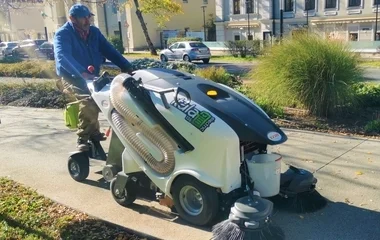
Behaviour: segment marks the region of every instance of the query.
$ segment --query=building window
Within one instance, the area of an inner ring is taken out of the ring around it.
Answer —
[[[305,11],[315,10],[315,0],[305,0]]]
[[[233,13],[236,14],[240,14],[240,0],[233,0],[233,9],[234,7]]]
[[[348,7],[357,7],[361,6],[361,0],[348,0]]]
[[[325,7],[326,9],[330,9],[331,8],[336,9],[337,3],[337,1],[335,0],[326,0],[325,3]]]
[[[240,35],[234,35],[234,39],[235,41],[239,41],[240,39]]]
[[[206,5],[208,4],[208,0],[203,0],[203,4]],[[186,0],[186,1],[187,1],[188,0]]]
[[[350,40],[351,41],[358,41],[358,33],[351,33],[349,34]]]
[[[246,3],[246,13],[253,13],[254,12],[253,9],[253,0],[247,0]]]
[[[183,3],[188,3],[188,0],[183,0]]]
[[[294,10],[293,0],[284,0],[284,12],[293,12]]]
[[[378,3],[380,5],[380,0],[374,0],[373,2],[375,3],[372,3],[376,6]],[[380,6],[379,6],[379,7],[380,7]]]

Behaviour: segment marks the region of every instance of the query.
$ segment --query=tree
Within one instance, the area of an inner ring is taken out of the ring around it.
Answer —
[[[152,14],[154,17],[159,27],[164,27],[166,22],[170,20],[173,15],[178,14],[183,14],[180,4],[176,3],[175,0],[133,0],[133,3],[136,9],[136,15],[139,20],[151,54],[153,55],[157,55],[157,53],[150,38],[146,24],[143,17],[143,13],[146,14]],[[127,0],[124,4],[132,5],[131,0]]]

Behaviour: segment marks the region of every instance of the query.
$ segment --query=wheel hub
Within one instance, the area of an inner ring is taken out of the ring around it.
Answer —
[[[70,165],[70,170],[74,176],[75,176],[79,175],[80,169],[79,164],[75,162],[72,162]]]
[[[195,188],[191,186],[186,186],[181,189],[179,196],[180,196],[180,203],[182,207],[186,212],[188,214],[193,216],[197,215],[201,213],[203,209],[203,201],[202,196],[199,191]]]

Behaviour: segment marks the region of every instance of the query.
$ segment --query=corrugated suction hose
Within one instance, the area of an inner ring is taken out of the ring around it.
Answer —
[[[174,170],[175,162],[174,152],[176,148],[168,135],[160,129],[153,129],[147,126],[135,113],[130,110],[125,102],[123,102],[123,95],[128,94],[128,91],[123,86],[123,82],[124,78],[122,76],[118,76],[112,81],[110,99],[116,110],[112,112],[112,120],[116,128],[118,129],[125,139],[132,147],[146,162],[153,170],[160,174],[169,174]],[[149,151],[145,145],[136,135],[136,133],[141,133],[159,149],[163,157],[162,159],[157,160]]]

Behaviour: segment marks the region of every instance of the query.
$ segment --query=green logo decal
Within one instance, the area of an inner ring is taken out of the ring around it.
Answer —
[[[208,112],[197,109],[195,104],[188,103],[183,99],[179,99],[177,104],[174,100],[170,104],[175,107],[186,115],[185,120],[192,124],[194,126],[202,132],[204,132],[214,121],[215,123],[215,118]]]

